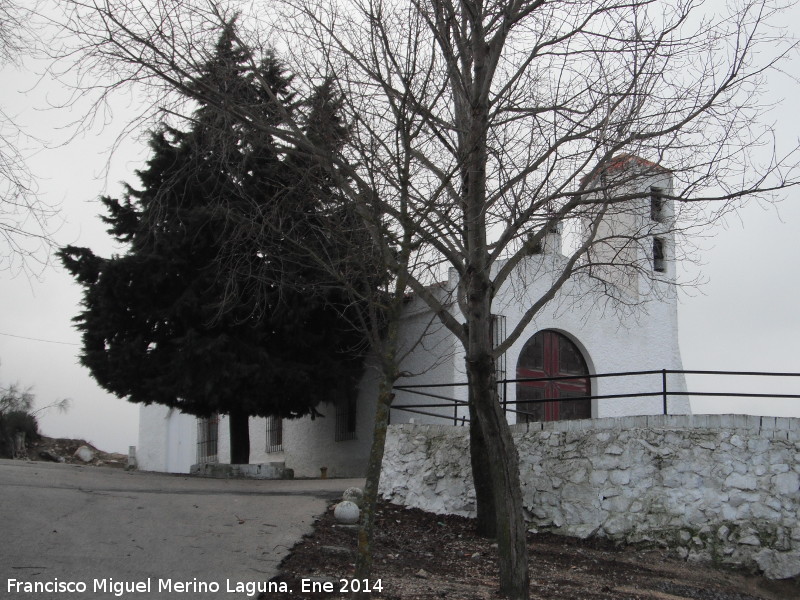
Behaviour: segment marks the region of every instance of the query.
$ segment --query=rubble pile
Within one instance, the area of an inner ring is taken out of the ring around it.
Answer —
[[[104,466],[125,468],[127,463],[127,455],[116,453],[109,453],[99,450],[85,440],[77,439],[51,438],[43,436],[28,447],[28,460],[99,466]]]

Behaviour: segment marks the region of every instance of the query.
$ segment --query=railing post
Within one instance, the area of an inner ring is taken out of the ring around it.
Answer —
[[[663,408],[663,414],[666,415],[668,414],[667,393],[667,370],[662,368],[662,386]]]
[[[505,377],[503,380],[503,412],[504,416],[507,415],[507,380]]]

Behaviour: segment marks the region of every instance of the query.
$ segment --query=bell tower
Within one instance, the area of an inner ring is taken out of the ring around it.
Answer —
[[[592,277],[615,286],[621,294],[635,301],[658,281],[675,282],[674,222],[675,218],[672,175],[670,171],[656,164],[632,155],[621,155],[611,160],[607,166],[585,181],[587,208],[585,212],[583,231],[586,237],[594,236],[587,254],[588,270]]]

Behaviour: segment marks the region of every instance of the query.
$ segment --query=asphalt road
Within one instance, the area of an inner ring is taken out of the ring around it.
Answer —
[[[348,487],[363,485],[363,480],[296,480],[274,481],[204,479],[151,473],[128,472],[118,469],[0,460],[0,598],[23,600],[133,598],[234,600],[258,597],[253,591],[277,573],[277,566],[290,549],[310,529],[316,517]]]

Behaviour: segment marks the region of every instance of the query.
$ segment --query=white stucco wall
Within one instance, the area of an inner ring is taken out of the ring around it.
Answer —
[[[142,470],[179,473],[189,473],[191,466],[197,462],[197,418],[160,405],[154,404],[147,406],[141,405],[139,413],[139,432],[137,450],[137,458],[138,468]],[[253,417],[250,421],[251,464],[257,464],[278,461],[283,462],[283,453],[267,453],[266,448],[266,419]],[[222,414],[219,418],[218,431],[218,462],[227,464],[230,460],[230,441],[228,417]]]
[[[283,441],[285,466],[294,471],[295,477],[321,477],[321,468],[326,467],[327,477],[360,477],[365,474],[368,456],[373,436],[375,405],[377,390],[377,374],[374,367],[368,366],[358,388],[358,392],[355,439],[336,441],[336,406],[332,403],[322,403],[316,409],[324,416],[313,419],[306,417],[299,419],[283,421]]]
[[[458,373],[463,362],[463,351],[459,342],[436,318],[425,303],[415,297],[409,300],[402,323],[399,355],[402,359],[399,370],[405,375],[397,381],[397,387],[410,386],[422,386],[434,384],[452,384],[461,380]],[[445,401],[423,397],[410,390],[396,389],[394,405],[400,406],[445,403]],[[445,422],[440,419],[403,410],[392,410],[391,423],[422,422]],[[425,392],[466,401],[466,389],[451,385],[421,390]],[[433,290],[444,304],[452,301],[453,287],[447,281]],[[421,409],[451,420],[454,416],[454,408],[450,406]],[[464,411],[458,410],[456,415],[461,416]]]
[[[617,314],[609,307],[597,302],[597,298],[583,291],[583,279],[579,276],[566,284],[563,293],[538,314],[506,354],[509,377],[514,377],[519,356],[526,342],[536,333],[543,330],[555,330],[567,336],[580,348],[591,374],[637,371],[656,369],[682,369],[677,334],[677,313],[674,296],[646,303],[625,314]],[[509,283],[509,291],[503,290],[495,312],[506,315],[509,332],[519,323],[525,308],[540,297],[550,285],[547,277],[537,276],[542,270],[540,262],[552,259],[547,256],[534,256],[527,260],[518,279]],[[660,414],[662,410],[662,397],[649,398],[610,399],[594,401],[592,414],[594,418],[643,414]],[[661,387],[661,375],[620,378],[599,378],[592,381],[593,395],[617,394],[658,391]],[[669,408],[670,413],[686,413],[690,411],[687,397],[670,399]],[[668,384],[668,389],[686,391],[682,378],[672,376]],[[508,390],[509,400],[517,398],[515,386],[511,385]],[[514,288],[524,290],[521,294],[512,292]]]
[[[191,465],[195,462],[197,447],[197,429],[196,418],[158,404],[141,405],[139,411],[139,430],[137,450],[137,464],[139,469],[148,471],[188,473]]]
[[[267,418],[255,417],[250,419],[249,425],[250,441],[250,460],[251,464],[260,464],[272,462],[283,462],[284,458],[283,452],[267,452]]]
[[[683,369],[678,340],[677,302],[675,292],[664,285],[654,297],[641,296],[641,305],[619,312],[589,292],[587,280],[579,275],[565,284],[560,294],[540,311],[506,353],[506,378],[515,379],[518,359],[523,347],[532,336],[543,330],[559,331],[573,341],[581,351],[592,374],[671,369]],[[552,284],[553,263],[565,260],[562,256],[553,254],[532,255],[521,262],[516,272],[496,294],[492,313],[506,317],[506,331],[510,334],[522,320],[525,310],[545,294]],[[454,336],[441,326],[431,334],[428,346],[420,343],[420,349],[406,359],[410,373],[420,373],[404,380],[399,385],[423,385],[433,383],[466,383],[463,351]],[[659,396],[593,400],[592,418],[635,415],[663,414],[663,398]],[[592,395],[652,393],[662,390],[662,374],[630,377],[598,378],[592,380]],[[441,423],[446,421],[429,416],[393,411],[392,422]],[[689,399],[683,395],[668,397],[669,414],[690,413]],[[427,392],[466,400],[466,386],[422,390]],[[396,404],[438,403],[442,401],[407,393],[398,393]],[[686,392],[683,375],[668,375],[667,388],[669,392]],[[430,319],[430,312],[413,304],[415,312],[411,324],[425,323]],[[507,401],[516,401],[516,385],[510,383],[506,389]],[[447,351],[448,360],[436,363],[436,352]],[[454,409],[430,409],[450,418]],[[467,416],[467,408],[460,408],[457,415]],[[411,339],[417,330],[411,328],[407,334]],[[452,312],[460,319],[458,309],[453,305]],[[509,412],[509,422],[515,423],[515,416]],[[457,282],[451,279],[448,287],[453,288]],[[435,366],[426,372],[426,364]]]

